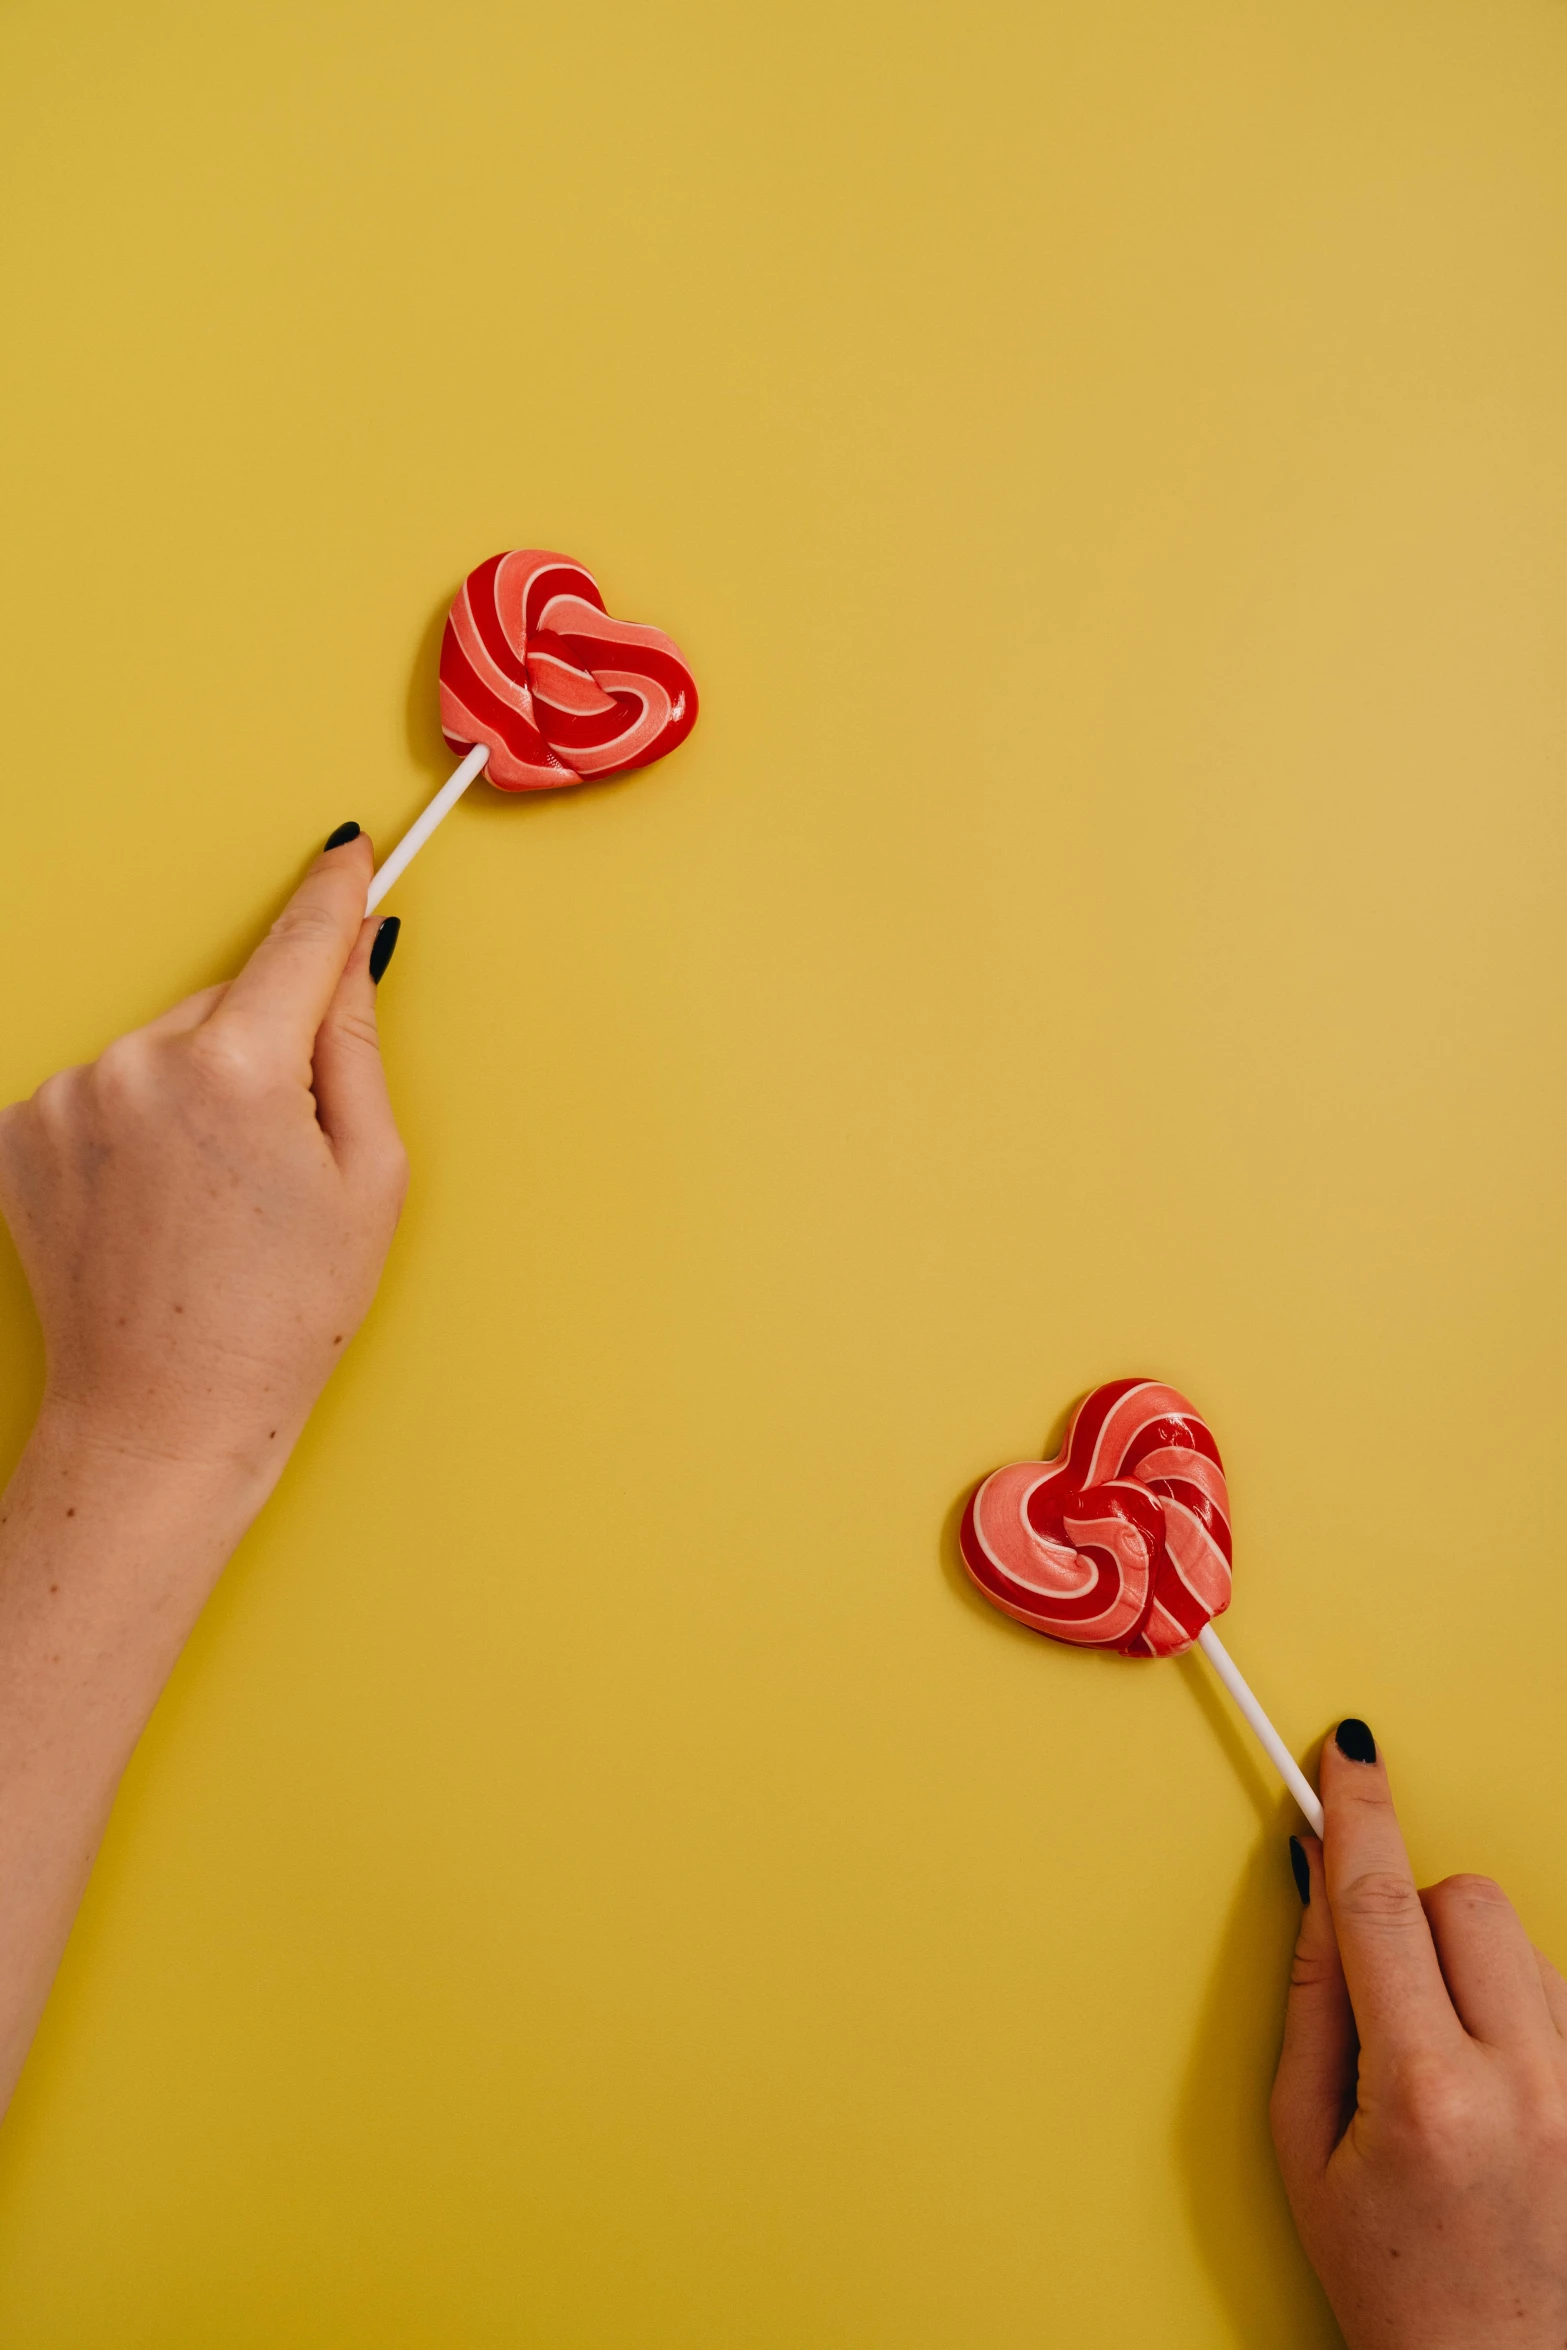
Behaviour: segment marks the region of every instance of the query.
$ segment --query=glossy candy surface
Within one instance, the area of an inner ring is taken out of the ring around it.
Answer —
[[[1060,1453],[1053,1460],[1004,1466],[985,1479],[970,1499],[960,1529],[960,1546],[967,1571],[984,1595],[1013,1618],[1058,1640],[1144,1657],[1180,1653],[1230,1604],[1231,1540],[1228,1494],[1218,1447],[1204,1420],[1177,1390],[1150,1380],[1122,1379],[1097,1388],[1077,1407]]]
[[[440,658],[440,724],[449,746],[464,753],[482,742],[490,748],[486,779],[504,791],[554,789],[635,769],[658,759],[682,742],[695,723],[698,705],[694,680],[676,644],[659,630],[611,618],[592,574],[566,556],[532,548],[494,555],[467,576],[449,612]]]

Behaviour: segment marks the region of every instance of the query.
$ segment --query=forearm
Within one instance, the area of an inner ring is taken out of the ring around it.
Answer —
[[[56,1968],[123,1770],[185,1640],[235,1544],[265,1500],[311,1408],[370,1304],[401,1205],[407,1172],[376,1048],[375,991],[396,926],[363,918],[373,857],[353,825],[340,827],[242,973],[112,1043],[96,1062],[56,1073],[28,1101],[0,1109],[0,1202],[39,1313],[51,1382],[43,1413],[0,1509],[0,2110],[14,2084]]]
[[[191,1627],[263,1496],[232,1472],[135,1454],[69,1413],[45,1410],[0,1505],[0,2112],[14,2087],[68,1935],[122,1773]]]

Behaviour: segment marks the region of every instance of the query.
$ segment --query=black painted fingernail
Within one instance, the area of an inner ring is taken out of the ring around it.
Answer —
[[[387,917],[379,923],[369,956],[369,973],[373,982],[379,984],[391,960],[397,944],[401,925],[399,917]]]
[[[1311,1886],[1309,1862],[1303,1847],[1297,1837],[1290,1835],[1289,1846],[1291,1865],[1298,1893],[1303,1904],[1309,1906],[1311,1895]]]
[[[1377,1749],[1373,1735],[1365,1722],[1357,1718],[1349,1717],[1340,1722],[1335,1733],[1335,1741],[1339,1750],[1346,1758],[1359,1763],[1371,1764],[1377,1760]]]
[[[357,822],[347,821],[337,827],[324,842],[324,852],[347,844],[360,836],[361,828]]]

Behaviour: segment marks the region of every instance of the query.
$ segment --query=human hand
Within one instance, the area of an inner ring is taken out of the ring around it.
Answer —
[[[344,826],[236,980],[193,997],[0,1115],[0,1197],[44,1326],[47,1380],[42,1414],[0,1504],[0,2111],[20,2070],[128,1756],[217,1575],[272,1487],[309,1410],[372,1297],[405,1191],[405,1160],[388,1103],[375,1032],[375,983],[397,938],[396,924],[363,921],[370,843]]]
[[[267,1496],[327,1376],[369,1308],[406,1188],[406,1162],[387,1096],[376,1036],[375,983],[396,940],[396,925],[362,920],[373,856],[358,829],[324,853],[236,980],[200,993],[109,1046],[96,1062],[52,1076],[31,1099],[0,1113],[0,1207],[13,1234],[44,1329],[47,1370],[41,1429],[67,1431],[69,1443],[233,1476],[252,1510]]]
[[[1271,2111],[1275,2145],[1300,2236],[1353,2350],[1563,2350],[1567,2331],[1567,1982],[1532,1945],[1508,1898],[1487,1878],[1459,1875],[1417,1892],[1376,1745],[1363,1723],[1348,1721],[1324,1749],[1321,1773],[1326,1839],[1299,1839],[1310,1876]]]

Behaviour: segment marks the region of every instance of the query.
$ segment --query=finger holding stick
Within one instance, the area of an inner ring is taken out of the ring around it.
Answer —
[[[1292,1840],[1304,1906],[1271,2110],[1274,2140],[1297,2225],[1352,2350],[1471,2350],[1503,2341],[1526,2350],[1557,2350],[1567,2338],[1567,2039],[1567,1987],[1534,1949],[1508,1899],[1489,1878],[1458,1876],[1420,1892],[1409,1862],[1383,1758],[1367,1725],[1348,1718],[1324,1748],[1320,1774],[1325,1836]]]

